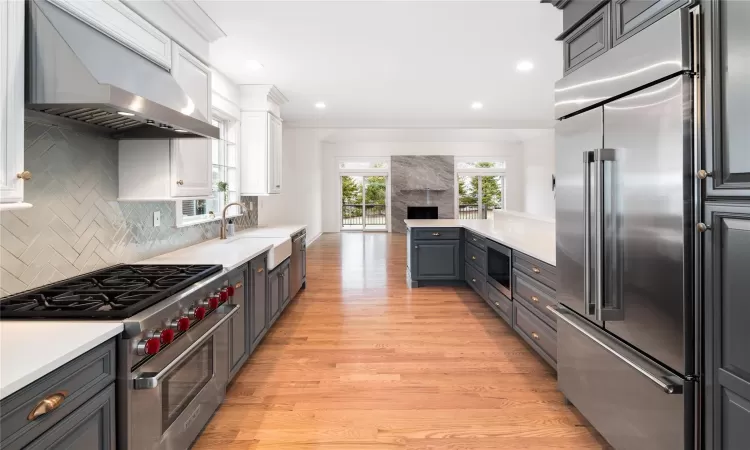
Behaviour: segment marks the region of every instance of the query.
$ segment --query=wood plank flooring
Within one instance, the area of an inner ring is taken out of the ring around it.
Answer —
[[[608,448],[594,430],[570,407],[565,405],[556,385],[554,371],[535,355],[495,313],[469,288],[429,287],[409,290],[405,280],[405,235],[380,233],[326,234],[308,248],[307,289],[299,294],[228,388],[227,398],[196,443],[194,449],[499,449]]]

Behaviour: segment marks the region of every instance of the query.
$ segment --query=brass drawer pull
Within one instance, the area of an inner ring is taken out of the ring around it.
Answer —
[[[265,270],[262,268],[258,268],[257,271],[257,273],[261,273]]]
[[[29,414],[26,420],[32,421],[37,419],[37,418],[57,409],[63,402],[67,396],[67,392],[63,391],[58,392],[48,396],[39,402]]]
[[[500,307],[500,306],[499,302],[494,302],[495,305],[499,307]]]
[[[532,332],[531,334],[533,339],[538,340],[539,340],[539,336],[536,332]]]
[[[539,274],[540,273],[540,269],[536,267],[532,267],[532,271],[537,274]]]
[[[472,256],[472,260],[476,260],[476,256]]]
[[[17,178],[27,181],[31,179],[32,177],[32,173],[29,171],[26,170],[20,173],[17,173]]]
[[[536,296],[531,296],[531,300],[534,302],[538,303],[539,302],[539,298]]]
[[[177,184],[182,186],[184,183],[184,181],[182,180],[177,180],[176,184],[177,182]]]
[[[440,236],[440,233],[438,232],[433,232],[432,235],[435,236]]]
[[[474,278],[472,278],[472,282],[476,283],[478,281]]]
[[[235,288],[238,289],[242,288],[243,287],[243,283],[241,282],[239,282],[235,284]]]

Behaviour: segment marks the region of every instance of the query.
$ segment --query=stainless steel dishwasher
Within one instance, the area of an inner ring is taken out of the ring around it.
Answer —
[[[292,236],[291,272],[290,288],[291,290],[291,298],[294,298],[301,288],[305,285],[306,279],[306,230],[302,230]]]

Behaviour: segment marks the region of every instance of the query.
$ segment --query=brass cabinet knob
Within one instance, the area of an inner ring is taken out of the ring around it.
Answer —
[[[29,171],[26,170],[24,171],[16,174],[17,178],[27,181],[31,179],[32,177],[32,173]]]
[[[238,289],[242,288],[243,287],[243,283],[241,282],[239,282],[235,284],[235,288]]]
[[[257,273],[261,273],[265,270],[262,268],[258,268],[257,271]]]
[[[539,340],[539,336],[536,332],[532,332],[531,334],[533,339],[538,340]]]
[[[177,183],[179,185],[183,185],[184,183],[184,181],[182,180],[177,180],[176,184]]]
[[[472,278],[472,282],[476,283],[477,280],[474,278]]]
[[[499,302],[494,302],[495,305],[499,307],[500,306]]]
[[[532,271],[537,274],[539,274],[540,273],[540,269],[536,267],[532,267]]]
[[[472,260],[476,260],[476,256],[472,256]]]
[[[531,300],[534,302],[539,302],[539,298],[536,296],[531,296]]]
[[[440,233],[438,232],[433,232],[432,235],[435,236],[440,236]]]
[[[701,169],[696,173],[696,177],[699,179],[704,180],[709,177],[712,177],[712,173],[707,171],[703,169]]]
[[[473,238],[473,241],[477,241],[477,238]]]
[[[62,403],[67,395],[67,392],[62,391],[50,395],[40,401],[28,415],[26,420],[32,421],[58,408]]]
[[[704,223],[698,223],[696,226],[697,231],[702,233],[706,231],[711,229],[712,228]]]

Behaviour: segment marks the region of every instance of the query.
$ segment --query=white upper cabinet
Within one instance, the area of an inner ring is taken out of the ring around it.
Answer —
[[[167,69],[172,66],[172,42],[170,38],[137,14],[127,6],[118,0],[48,0],[50,2],[139,54]]]
[[[24,170],[24,2],[1,0],[0,5],[0,210],[27,208],[32,206],[23,202],[25,179],[32,175]]]
[[[255,195],[278,194],[283,190],[282,178],[283,157],[282,152],[282,121],[280,117],[280,105],[286,102],[286,98],[272,85],[244,85],[240,87],[241,93],[241,137],[240,141],[241,187],[241,195]]]

